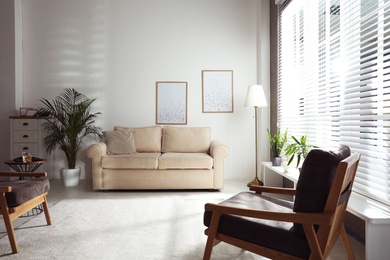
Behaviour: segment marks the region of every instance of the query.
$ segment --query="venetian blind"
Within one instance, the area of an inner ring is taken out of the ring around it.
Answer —
[[[310,142],[322,147],[344,144],[349,146],[352,152],[358,152],[362,155],[354,186],[355,191],[390,205],[390,0],[293,0],[279,9],[278,96],[278,125],[282,130],[288,129],[289,134],[298,137],[308,134]]]

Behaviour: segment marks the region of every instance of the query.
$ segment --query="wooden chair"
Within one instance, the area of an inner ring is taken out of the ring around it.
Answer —
[[[22,215],[41,204],[43,205],[44,212],[46,219],[47,225],[51,225],[51,221],[46,196],[50,188],[50,184],[46,172],[12,172],[0,171],[0,177],[5,176],[29,178],[28,179],[6,182],[0,182],[0,212],[3,217],[6,229],[12,250],[13,253],[17,253],[19,250],[16,242],[14,230],[12,223],[13,221]]]
[[[205,204],[204,223],[207,228],[205,233],[208,237],[203,259],[210,259],[213,247],[222,241],[235,246],[272,259],[326,259],[339,236],[349,259],[354,259],[354,255],[348,239],[343,221],[360,157],[357,153],[350,155],[349,147],[341,146],[335,151],[316,149],[312,150],[308,155],[302,167],[296,189],[253,186],[249,189],[256,192],[242,192],[219,204]],[[295,195],[294,203],[264,195],[262,192]]]

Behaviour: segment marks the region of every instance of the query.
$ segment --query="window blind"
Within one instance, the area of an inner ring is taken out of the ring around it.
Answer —
[[[354,191],[390,205],[390,0],[292,0],[285,6],[279,8],[278,17],[279,24],[278,41],[278,127],[283,130],[288,128],[289,136],[300,137],[307,134],[311,143],[321,147],[327,147],[342,144],[348,145],[352,151],[361,153],[361,159],[354,185]]]

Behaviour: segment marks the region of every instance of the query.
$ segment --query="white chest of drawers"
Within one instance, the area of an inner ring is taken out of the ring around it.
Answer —
[[[45,135],[45,131],[41,125],[45,120],[41,118],[21,116],[10,116],[10,159],[13,159],[17,157],[21,156],[22,152],[29,152],[33,155],[31,156],[47,159],[47,162],[40,167],[37,171],[47,171],[49,178],[51,175],[53,161],[50,155],[47,154],[42,141]]]

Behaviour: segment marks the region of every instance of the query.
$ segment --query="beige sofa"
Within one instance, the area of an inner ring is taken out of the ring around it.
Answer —
[[[92,159],[92,178],[94,190],[154,189],[223,189],[224,180],[224,160],[228,155],[228,148],[219,141],[211,141],[211,131],[209,127],[187,127],[157,126],[133,128],[115,126],[113,131],[104,131],[104,142],[90,145],[87,151],[87,156]]]

